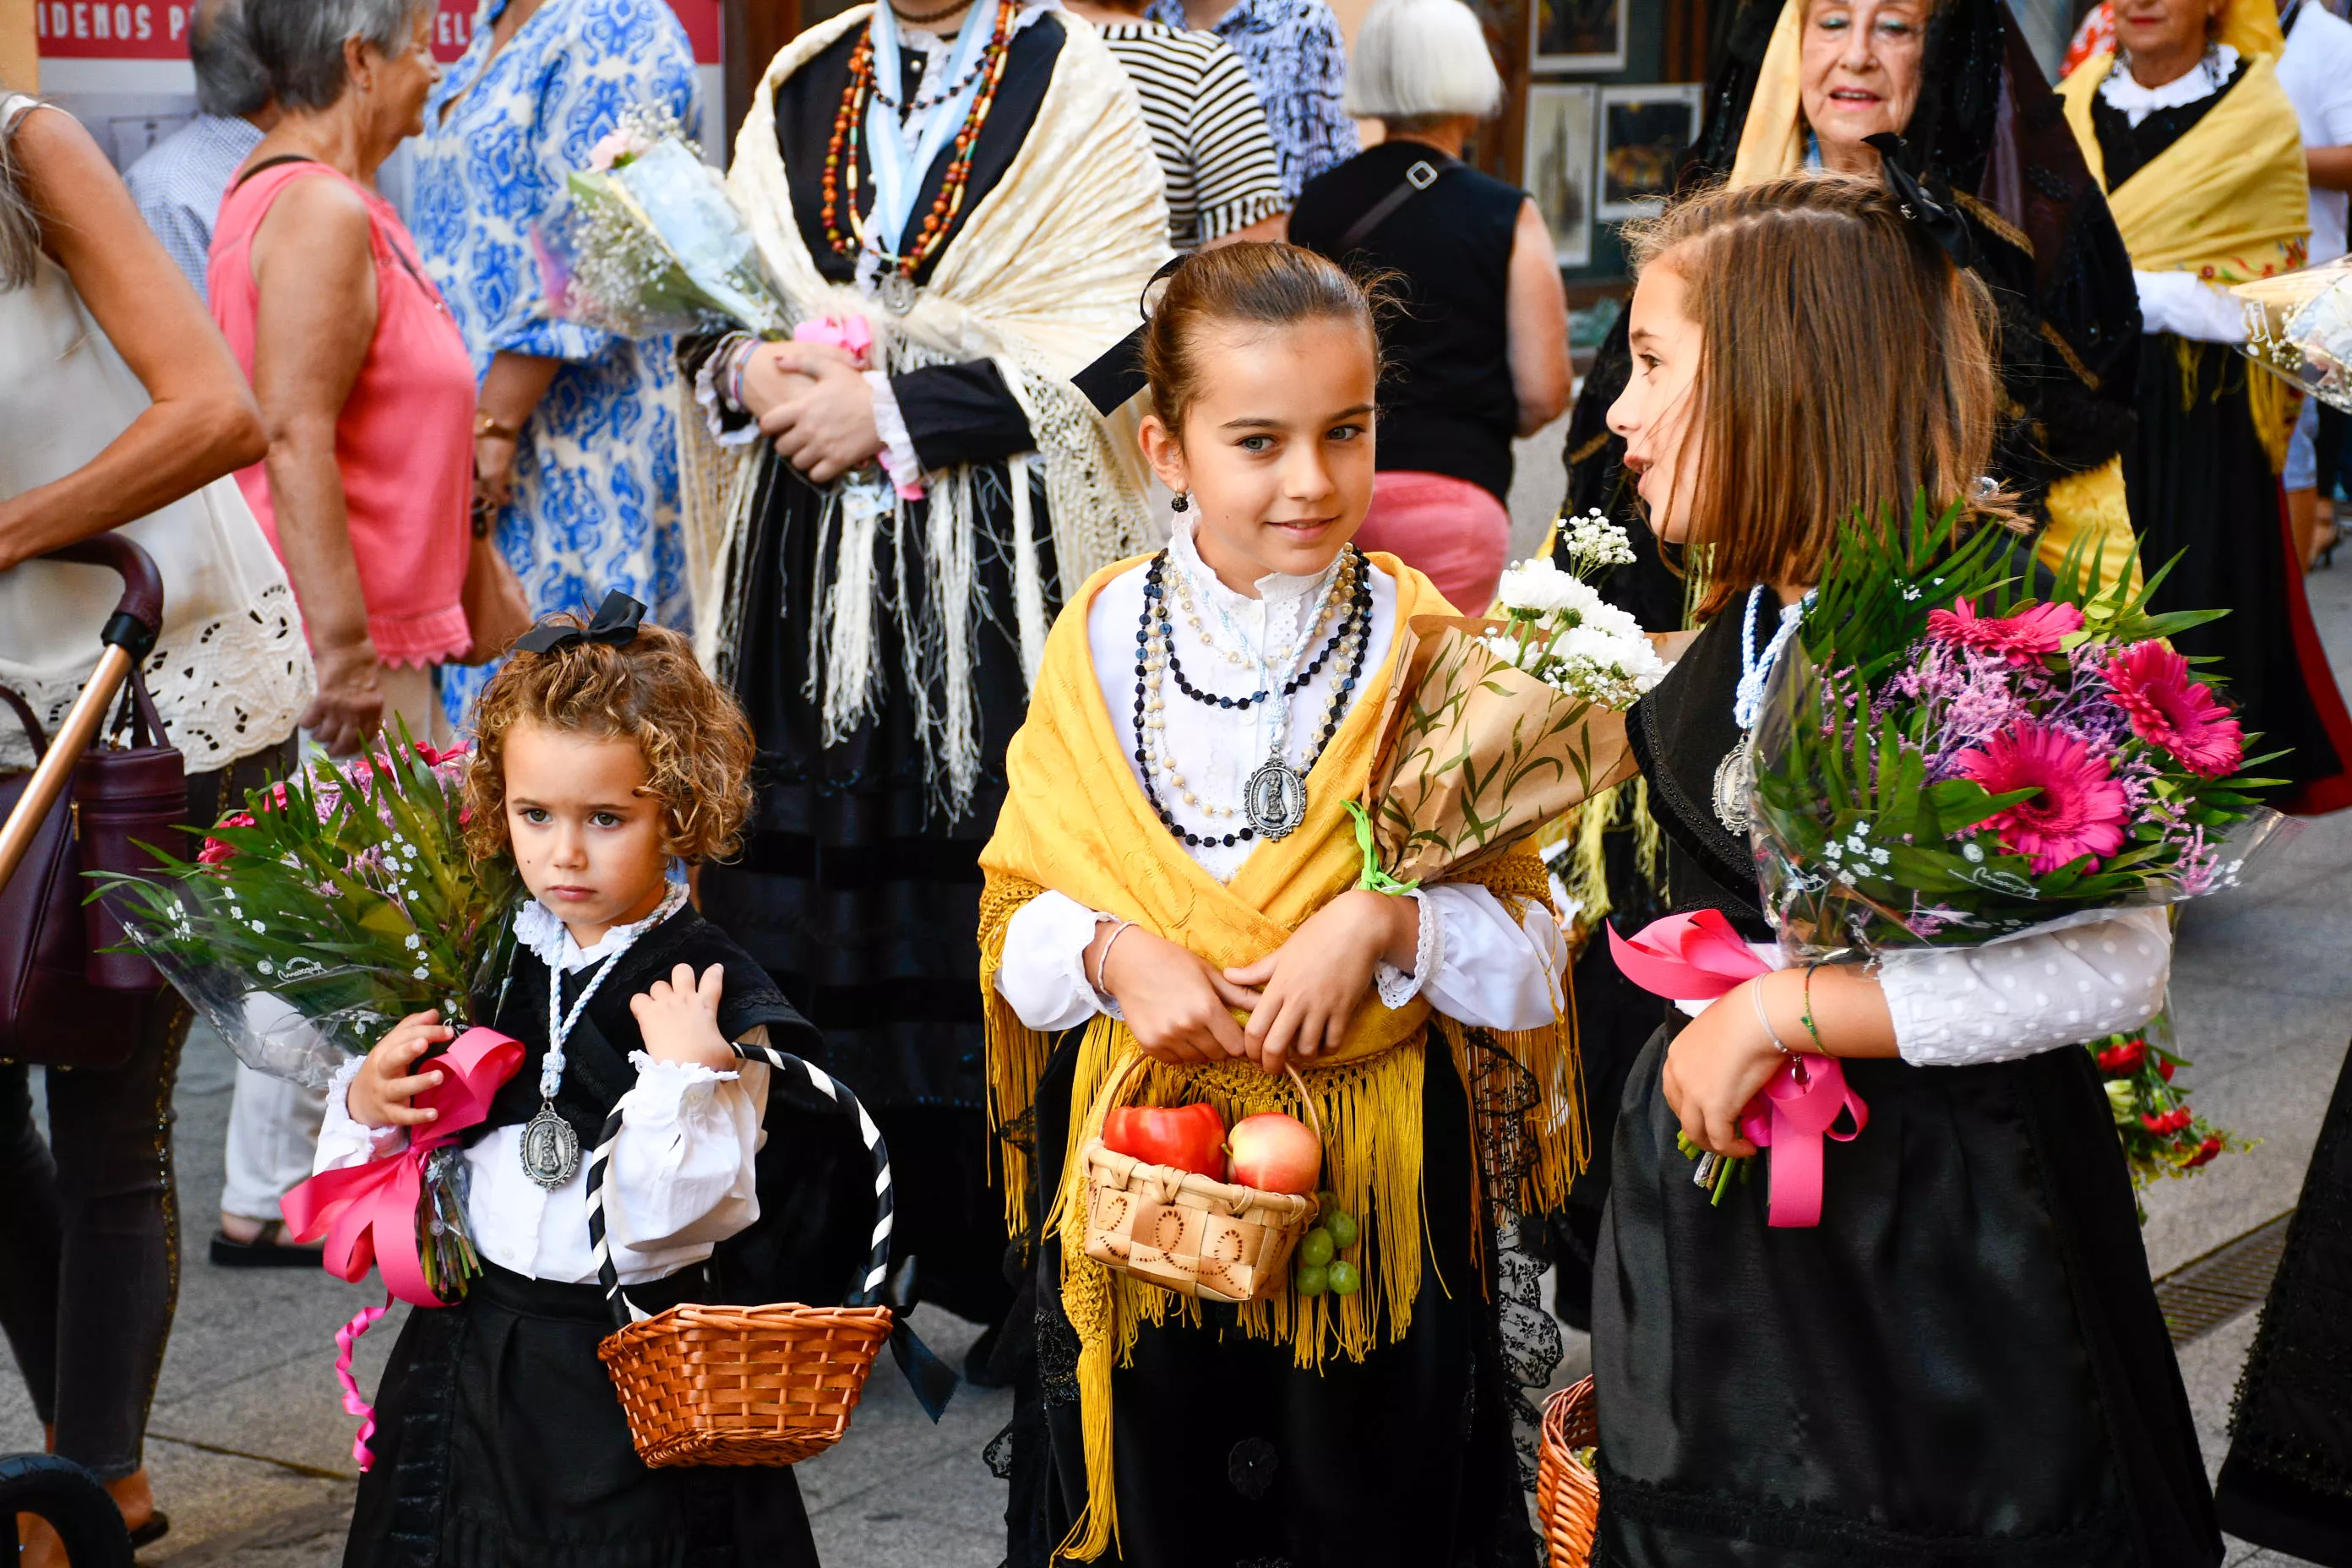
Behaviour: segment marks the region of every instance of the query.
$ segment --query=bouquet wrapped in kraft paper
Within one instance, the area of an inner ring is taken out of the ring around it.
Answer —
[[[1416,641],[1388,693],[1381,738],[1358,816],[1374,885],[1408,886],[1455,878],[1501,854],[1557,816],[1632,772],[1624,712],[1665,673],[1660,651],[1668,639],[1644,635],[1632,618],[1603,601],[1583,578],[1631,556],[1622,531],[1595,516],[1563,528],[1571,569],[1563,572],[1544,556],[1513,566],[1503,577],[1496,617],[1415,616],[1403,633]]]

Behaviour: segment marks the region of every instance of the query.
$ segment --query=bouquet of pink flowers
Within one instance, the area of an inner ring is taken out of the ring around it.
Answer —
[[[2254,850],[2278,837],[2284,820],[2253,799],[2247,737],[2210,670],[2200,670],[2163,639],[2220,612],[2149,613],[2146,602],[2163,573],[2137,593],[2122,583],[2098,589],[2097,562],[2068,561],[2045,599],[2018,593],[2002,530],[1958,535],[1957,513],[1931,521],[1920,508],[1907,530],[1851,527],[1780,664],[1753,740],[1751,833],[1768,905],[1787,952],[1800,961],[1927,945],[1969,945],[2116,910],[2197,897],[2239,881]]]

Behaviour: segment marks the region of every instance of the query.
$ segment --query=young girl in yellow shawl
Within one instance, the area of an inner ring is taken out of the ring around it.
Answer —
[[[1013,1427],[1012,1562],[1041,1564],[1054,1553],[1140,1565],[1534,1563],[1510,1431],[1516,1389],[1503,1363],[1492,1220],[1522,1196],[1555,1202],[1578,1152],[1559,983],[1565,953],[1531,854],[1507,856],[1478,882],[1371,892],[1346,806],[1364,794],[1385,699],[1418,616],[1452,612],[1420,573],[1350,545],[1371,497],[1379,348],[1366,293],[1328,261],[1288,246],[1244,244],[1192,257],[1173,273],[1146,331],[1146,453],[1179,499],[1169,547],[1106,570],[1076,590],[1050,636],[1026,724],[1010,744],[1007,805],[983,858],[982,981],[992,1011],[990,1070],[1014,1231],[1034,1247],[1038,1357]],[[1298,1069],[1326,1131],[1323,1182],[1360,1222],[1359,1291],[1223,1307],[1187,1300],[1087,1260],[1076,1152],[1119,1103],[1212,1102],[1226,1117],[1300,1108],[1284,1067]]]

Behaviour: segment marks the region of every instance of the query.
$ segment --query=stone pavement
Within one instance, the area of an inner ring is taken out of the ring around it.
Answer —
[[[201,1032],[188,1049],[176,1100],[185,1260],[180,1307],[152,1424],[149,1462],[173,1530],[141,1556],[144,1568],[320,1568],[337,1563],[353,1489],[352,1418],[341,1409],[331,1371],[334,1331],[372,1295],[310,1271],[230,1272],[211,1268],[202,1255],[214,1224],[231,1062],[220,1042]],[[2263,1145],[2148,1194],[2147,1239],[2153,1270],[2165,1273],[2291,1208],[2352,1026],[2352,918],[2342,891],[2352,885],[2352,813],[2309,824],[2263,886],[2189,906],[2175,970],[2175,997],[2190,1085],[2203,1111]],[[1008,1394],[964,1387],[938,1427],[925,1422],[892,1366],[878,1366],[848,1438],[798,1471],[825,1561],[851,1568],[986,1568],[1001,1561],[1003,1489],[983,1466],[980,1451],[1010,1416]],[[2211,1468],[2220,1466],[2230,1396],[2256,1320],[2250,1312],[2191,1343],[2180,1358]],[[2352,686],[2352,562],[2309,579],[2343,680]],[[0,1453],[38,1447],[39,1433],[19,1383],[0,1367]],[[970,1327],[926,1310],[917,1326],[953,1364],[973,1334]],[[389,1319],[359,1350],[361,1384],[372,1390],[398,1324]],[[2293,1561],[2233,1542],[2230,1564],[2282,1568]],[[1562,1381],[1580,1373],[1586,1349],[1573,1334]]]

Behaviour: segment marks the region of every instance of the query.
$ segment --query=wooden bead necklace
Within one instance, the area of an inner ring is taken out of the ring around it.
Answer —
[[[887,269],[908,280],[941,248],[964,200],[973,153],[1002,82],[1009,55],[1009,43],[1019,9],[1018,0],[999,0],[991,38],[971,73],[935,99],[916,100],[918,109],[948,100],[979,76],[979,90],[957,134],[940,187],[912,243],[898,257],[882,257]],[[874,51],[870,28],[855,47],[848,66],[849,79],[829,138],[822,178],[822,218],[828,244],[835,255],[855,256],[866,246],[866,228],[857,203],[861,187],[859,132],[869,99],[877,97],[894,112],[898,105],[875,81]]]

